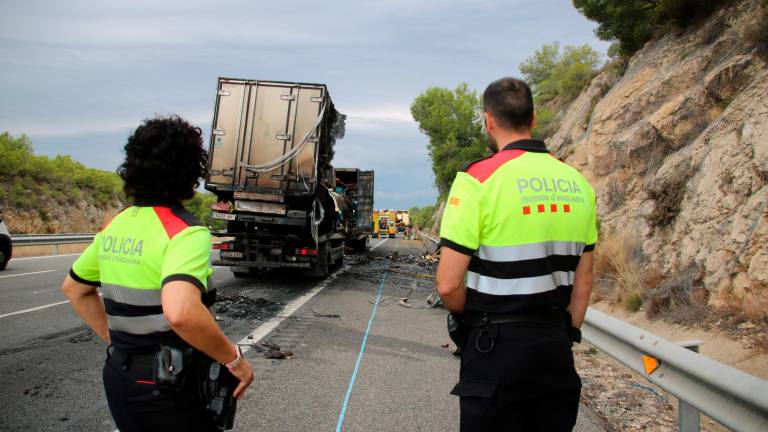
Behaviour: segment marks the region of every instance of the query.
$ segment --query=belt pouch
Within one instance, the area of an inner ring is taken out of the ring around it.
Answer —
[[[469,330],[465,324],[462,316],[458,316],[449,312],[447,319],[447,327],[449,336],[456,346],[460,349],[465,345]]]
[[[189,348],[185,349],[174,347],[161,345],[159,350],[156,352],[153,363],[153,374],[155,383],[159,388],[176,391],[181,390],[184,386],[192,356],[193,350]]]

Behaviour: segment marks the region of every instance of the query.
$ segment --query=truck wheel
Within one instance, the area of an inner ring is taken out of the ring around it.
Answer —
[[[344,262],[344,253],[342,253],[336,260],[333,264],[333,268],[334,270],[342,267]]]
[[[367,251],[368,245],[368,237],[361,239],[354,242],[354,250],[357,252],[363,252]]]
[[[311,275],[314,277],[323,278],[327,276],[329,272],[329,255],[328,250],[327,243],[323,243],[319,248],[317,258],[312,269]]]

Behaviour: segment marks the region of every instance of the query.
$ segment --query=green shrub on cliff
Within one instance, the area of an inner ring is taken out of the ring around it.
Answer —
[[[432,225],[431,221],[437,209],[437,205],[429,205],[422,207],[414,207],[409,209],[409,214],[413,225],[417,225],[424,229],[429,229]]]
[[[211,206],[217,202],[217,199],[215,195],[209,192],[196,192],[194,197],[184,203],[185,208],[199,219],[203,225],[211,227],[214,229],[223,229],[225,225],[224,221],[216,220],[211,217]]]
[[[594,76],[601,61],[601,55],[590,46],[586,44],[578,46],[567,45],[561,49],[560,45],[557,41],[550,44],[545,44],[530,57],[518,66],[520,70],[526,80],[532,88],[537,106],[541,103],[560,97],[568,101],[573,100],[584,88],[588,86]]]
[[[684,28],[708,16],[719,7],[732,2],[732,0],[573,0],[574,6],[587,18],[600,24],[594,33],[601,39],[610,41],[615,40],[619,42],[619,51],[624,56],[629,56],[639,49],[658,32],[662,32],[673,27]]]
[[[35,209],[52,199],[60,205],[71,205],[88,196],[96,206],[102,206],[117,200],[124,201],[121,179],[115,173],[89,168],[67,156],[48,157],[34,154],[31,141],[24,135],[13,137],[7,132],[0,134],[0,192],[0,205],[25,209]]]
[[[588,86],[595,75],[601,60],[601,55],[589,45],[574,46],[570,45],[561,48],[559,42],[554,42],[550,44],[545,44],[530,57],[520,64],[519,68],[525,79],[531,85],[536,109],[536,126],[532,132],[535,138],[544,139],[553,135],[559,127],[558,118],[558,113],[579,95],[582,90]]]

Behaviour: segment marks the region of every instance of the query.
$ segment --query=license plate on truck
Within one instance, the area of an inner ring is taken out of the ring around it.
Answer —
[[[221,251],[219,255],[223,258],[243,258],[243,252],[233,251]]]
[[[214,219],[227,220],[235,220],[237,215],[233,214],[217,212],[215,212],[215,211],[211,213],[211,217]]]

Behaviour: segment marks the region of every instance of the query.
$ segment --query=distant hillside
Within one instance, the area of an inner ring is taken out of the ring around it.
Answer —
[[[115,173],[89,168],[67,156],[48,157],[34,154],[31,141],[25,136],[15,137],[6,132],[0,135],[0,207],[4,208],[5,220],[12,233],[47,233],[94,232],[101,226],[106,217],[125,206],[121,180]]]
[[[34,154],[31,141],[25,135],[15,138],[7,132],[0,134],[0,208],[4,209],[4,218],[12,234],[36,233],[74,233],[95,232],[110,218],[129,203],[122,191],[122,181],[116,173],[87,167],[67,156],[48,157]],[[206,193],[196,193],[195,197],[185,203],[185,207],[205,225],[221,229],[221,223],[210,218],[210,206],[217,201],[214,195]]]

